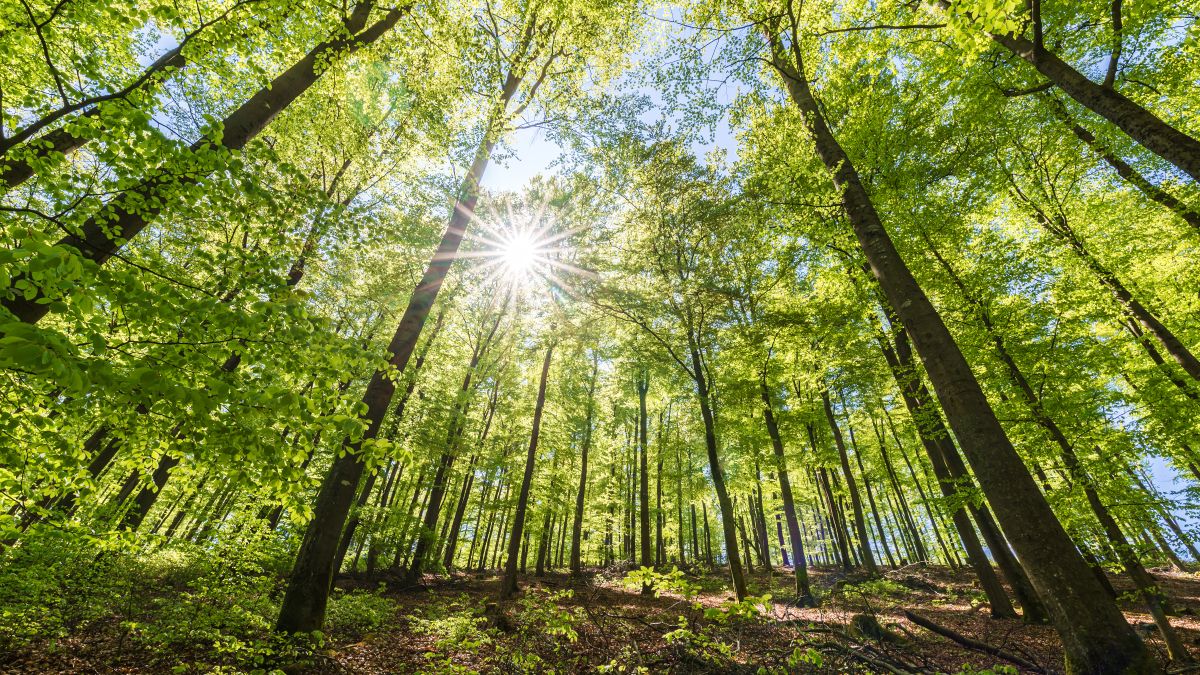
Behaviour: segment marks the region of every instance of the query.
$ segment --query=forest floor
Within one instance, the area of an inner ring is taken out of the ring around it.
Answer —
[[[626,584],[621,570],[593,570],[578,580],[561,573],[522,577],[522,592],[510,605],[496,606],[497,578],[475,575],[427,576],[422,587],[402,589],[389,587],[390,578],[340,578],[336,596],[370,599],[366,604],[347,603],[333,614],[324,648],[290,663],[268,653],[261,659],[267,673],[278,667],[287,673],[494,673],[547,672],[793,673],[797,672],[996,673],[1061,671],[1062,651],[1053,628],[990,618],[968,571],[912,566],[886,572],[883,578],[869,581],[820,568],[810,573],[820,607],[796,607],[791,575],[758,571],[750,577],[750,593],[771,599],[737,604],[719,571],[701,576],[674,574],[671,590],[649,596]],[[129,625],[97,621],[60,639],[35,641],[0,657],[0,673],[60,673],[265,672],[247,661],[245,650],[215,645],[239,656],[232,661],[189,649],[151,651],[130,637]],[[1171,620],[1195,655],[1200,653],[1200,576],[1156,570],[1155,574],[1180,613]],[[1153,629],[1150,616],[1123,598],[1125,614],[1165,663],[1165,649]],[[998,651],[990,653],[969,649],[910,621],[906,610]],[[864,634],[862,615],[877,618],[884,635]],[[355,613],[380,616],[367,630],[355,623]],[[1131,588],[1114,578],[1119,593]]]

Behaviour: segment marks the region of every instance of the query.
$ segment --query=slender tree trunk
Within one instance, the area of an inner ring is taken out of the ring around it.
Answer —
[[[649,495],[648,446],[648,415],[646,401],[649,382],[648,373],[643,373],[636,384],[639,403],[638,447],[640,480],[639,485],[639,497],[640,549],[639,564],[643,567],[650,567],[653,563],[651,547]],[[653,587],[643,584],[642,594],[650,594]]]
[[[594,412],[595,405],[594,400],[598,372],[599,356],[597,352],[593,356],[593,367],[588,386],[584,433],[581,450],[581,466],[572,527],[570,561],[570,567],[571,575],[579,576],[582,572],[581,548],[585,498],[587,482],[588,456],[591,444]]]
[[[780,488],[780,494],[792,549],[796,592],[799,602],[803,605],[810,605],[814,603],[809,583],[803,538],[801,533],[788,472],[784,447],[775,417],[769,388],[766,381],[766,375],[764,371],[760,377],[760,393],[764,408],[764,420],[772,445],[775,462],[775,469]]]
[[[1111,294],[1124,311],[1141,326],[1192,379],[1200,381],[1200,361],[1173,332],[1169,329],[1129,291],[1116,275],[1099,261],[1087,248],[1082,240],[1062,215],[1052,218],[1038,209],[1037,220],[1045,230],[1066,243]],[[945,262],[931,245],[932,250],[945,267]]]
[[[826,418],[832,432],[839,455],[842,472],[846,482],[854,515],[854,522],[856,533],[860,543],[860,553],[865,569],[869,575],[875,576],[879,573],[870,544],[869,534],[856,482],[850,467],[848,455],[844,440],[835,418],[827,390],[821,390],[821,396]]]
[[[688,334],[693,378],[696,384],[703,425],[711,476],[721,514],[722,525],[732,580],[736,596],[739,601],[746,597],[747,590],[737,545],[732,504],[727,491],[718,452],[715,425],[705,368],[694,333],[690,328]]]
[[[933,249],[935,256],[971,305],[990,338],[996,352],[1035,420],[1050,436],[1060,449],[1064,464],[1072,481],[1082,486],[1088,503],[1126,572],[1137,587],[1163,637],[1172,659],[1186,662],[1190,660],[1189,654],[1166,618],[1165,597],[1138,558],[1123,532],[1098,494],[1093,479],[1083,467],[1073,446],[1055,420],[1047,413],[1039,396],[1009,351],[1006,343],[993,324],[989,313],[981,300],[972,294],[952,266]]]
[[[927,453],[935,464],[938,457],[947,469],[951,485],[970,486],[974,484],[942,419],[916,370],[907,336],[903,330],[893,330],[894,349],[882,338],[880,346],[901,392],[904,401]],[[1024,620],[1029,623],[1046,623],[1048,619],[1045,608],[994,522],[986,505],[980,506],[968,505],[969,509],[1002,573],[1012,588],[1024,611]],[[880,299],[886,315],[890,317],[895,314],[881,294]],[[968,550],[969,560],[973,554]]]
[[[518,547],[522,536],[530,489],[534,470],[551,359],[554,347],[552,342],[547,348],[540,378],[537,400],[534,411],[531,436],[521,488],[516,507],[508,551],[508,558],[499,593],[501,600],[507,600],[517,592],[517,563]]]
[[[441,514],[441,509],[452,467],[457,455],[460,440],[465,428],[473,377],[497,332],[506,308],[501,308],[495,315],[488,333],[473,347],[472,354],[454,405],[444,450],[440,458],[431,489],[429,505],[418,533],[416,548],[405,579],[408,584],[417,583],[421,577],[425,563],[435,542],[434,537]]]
[[[1089,131],[1074,120],[1062,102],[1052,96],[1047,96],[1049,106],[1054,116],[1070,129],[1072,133],[1115,171],[1119,176],[1149,199],[1172,211],[1200,234],[1200,213],[1195,210],[1167,191],[1152,182],[1136,169],[1101,142]]]

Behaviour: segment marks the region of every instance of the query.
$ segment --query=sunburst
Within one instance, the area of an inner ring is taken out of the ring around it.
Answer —
[[[560,230],[555,220],[548,211],[548,204],[542,200],[529,209],[517,209],[510,204],[503,212],[494,209],[488,215],[477,214],[474,219],[476,232],[467,236],[478,244],[478,248],[464,256],[483,259],[479,269],[485,270],[490,278],[514,291],[530,295],[539,295],[544,291],[560,291],[568,297],[574,297],[575,293],[570,281],[571,277],[589,277],[595,274],[571,264],[566,259],[569,254],[566,242],[583,228]]]

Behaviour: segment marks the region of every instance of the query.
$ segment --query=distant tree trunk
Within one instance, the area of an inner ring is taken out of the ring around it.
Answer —
[[[796,592],[799,602],[803,605],[813,604],[813,598],[809,583],[803,539],[801,533],[793,496],[782,439],[774,415],[772,400],[764,371],[760,375],[760,393],[763,403],[763,417],[771,440],[775,463],[775,470],[780,488],[780,494],[792,549]]]
[[[689,505],[692,543],[693,559],[699,561],[702,557],[698,539],[698,528],[697,517],[694,502]]]
[[[546,563],[549,551],[553,527],[552,509],[547,508],[543,520],[541,531],[539,537],[539,542],[535,567],[535,576],[539,577],[544,576],[546,569]]]
[[[680,567],[687,567],[687,559],[685,549],[686,531],[684,525],[682,474],[681,451],[678,443],[675,450],[675,470],[676,474],[675,507],[678,534],[676,539],[678,560]]]
[[[850,467],[848,455],[843,437],[835,419],[827,389],[822,389],[821,396],[826,418],[832,432],[839,455],[842,472],[846,482],[854,515],[854,522],[856,533],[860,543],[860,552],[864,567],[870,575],[875,576],[879,572],[871,549],[869,535],[862,506],[855,479]]]
[[[714,566],[714,560],[712,548],[712,542],[711,533],[707,511],[707,502],[702,500],[703,529],[704,529],[706,563],[710,568]]]
[[[925,491],[920,479],[908,457],[905,449],[885,408],[884,412],[886,421],[888,422],[897,451],[907,468],[913,484],[917,491],[921,503],[924,508],[937,544],[947,562],[948,566],[953,570],[957,569],[956,561],[942,536],[939,528],[937,515],[932,507],[931,500]]]
[[[587,482],[588,458],[592,438],[594,411],[595,406],[594,399],[598,372],[599,356],[597,351],[593,356],[593,366],[588,385],[588,396],[586,408],[584,433],[581,450],[581,465],[579,482],[576,497],[574,516],[571,539],[570,568],[571,574],[577,576],[582,573],[581,546],[585,499]]]
[[[656,567],[663,565],[665,561],[665,551],[663,535],[662,488],[662,479],[664,440],[664,430],[669,421],[669,416],[665,413],[660,415],[656,455],[657,460],[655,516],[655,546],[654,563]]]
[[[790,565],[790,560],[783,531],[783,516],[776,511],[775,518],[777,534],[777,538],[781,555],[781,559],[782,565],[786,567]]]
[[[538,394],[533,417],[531,436],[521,488],[516,507],[508,551],[508,557],[504,576],[501,582],[499,594],[502,601],[510,598],[517,590],[517,561],[518,549],[524,528],[524,521],[534,469],[545,399],[549,370],[554,346],[552,342],[547,348],[540,378]]]
[[[746,597],[747,590],[737,545],[732,504],[727,491],[718,451],[714,416],[711,405],[708,379],[694,328],[689,325],[688,337],[692,368],[692,375],[696,385],[703,424],[711,477],[721,513],[723,531],[734,590],[739,601]]]
[[[447,572],[453,571],[460,530],[475,479],[475,466],[477,455],[472,455],[468,464],[467,471],[459,497],[456,509],[447,535],[445,549],[443,556],[443,566]]]
[[[437,528],[451,470],[458,453],[458,446],[466,425],[473,379],[482,358],[486,354],[504,316],[507,304],[497,312],[492,320],[490,329],[475,345],[452,411],[444,449],[439,460],[431,489],[429,504],[418,532],[417,544],[404,581],[410,584],[420,581],[425,562],[434,546]]]
[[[648,373],[644,371],[639,374],[636,384],[639,406],[637,451],[639,459],[639,503],[640,547],[639,564],[643,567],[650,567],[653,563],[651,549],[649,494],[648,447],[648,415],[646,401],[649,383]],[[653,589],[649,584],[643,584],[641,592],[644,596],[650,594]]]

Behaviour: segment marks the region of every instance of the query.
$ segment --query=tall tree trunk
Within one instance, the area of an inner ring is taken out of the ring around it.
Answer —
[[[346,440],[346,449],[335,460],[319,492],[313,515],[302,541],[275,628],[281,632],[309,632],[320,629],[323,622],[338,540],[364,467],[361,451],[362,442],[374,438],[390,403],[395,387],[389,370],[375,371],[364,394],[366,428],[360,440]],[[390,369],[403,373],[431,308],[453,263],[480,194],[480,185],[501,130],[506,121],[508,105],[522,79],[510,70],[493,113],[489,118],[488,128],[462,184],[446,230],[436,251],[413,294],[388,348]]]
[[[833,178],[854,231],[877,279],[915,344],[953,429],[961,443],[988,499],[1005,528],[1037,591],[1045,602],[1062,640],[1070,669],[1098,674],[1156,670],[1152,657],[1111,599],[1107,598],[1046,501],[1003,430],[974,375],[942,319],[916,281],[888,235],[855,168],[829,128],[806,79],[797,41],[795,18],[791,19],[794,65],[790,64],[778,35],[771,34],[772,63],[786,81],[787,89],[815,143],[817,152]]]
[[[731,576],[736,596],[739,601],[746,597],[747,591],[737,544],[732,504],[727,490],[718,452],[714,414],[712,409],[708,382],[703,360],[694,330],[689,328],[688,337],[692,368],[692,375],[697,387],[697,392],[704,428],[705,441],[711,476],[720,511]]]
[[[646,401],[649,383],[648,372],[642,371],[636,384],[639,405],[638,434],[637,450],[639,459],[640,481],[638,485],[639,491],[640,556],[639,563],[642,567],[650,567],[652,563],[650,525],[648,462],[648,415]],[[648,584],[643,584],[642,595],[648,595],[654,589]]]
[[[957,494],[956,484],[971,480],[963,467],[961,473],[952,470],[951,451],[957,461],[957,451],[942,424],[940,415],[928,403],[928,395],[913,366],[907,338],[902,331],[895,331],[895,338],[898,348],[893,350],[881,337],[880,344],[923,445],[932,463],[943,493],[947,498]],[[1044,623],[1046,619],[1044,609],[1016,561],[1002,558],[1008,554],[1008,544],[993,530],[990,534],[980,515],[982,508],[972,511],[987,543],[1025,612],[1025,620],[1030,623]],[[993,616],[1011,616],[1012,609],[1007,596],[999,585],[969,522],[960,517],[961,507],[951,515],[971,565],[988,597]]]
[[[916,369],[907,335],[903,330],[893,330],[894,350],[885,339],[880,339],[880,345],[898,386],[922,443],[931,459],[938,457],[947,469],[952,485],[971,486],[975,484],[960,456],[958,450]],[[975,506],[971,503],[968,507],[1002,573],[1012,588],[1024,611],[1024,620],[1028,623],[1045,623],[1049,620],[1045,608],[994,522],[987,505]],[[894,318],[894,313],[883,295],[878,294],[886,316]]]
[[[516,507],[509,544],[507,561],[499,592],[500,600],[507,600],[517,592],[517,563],[518,551],[524,528],[524,522],[534,470],[545,400],[548,377],[554,345],[552,342],[547,348],[540,378],[539,387],[533,418],[531,435],[521,487]]]
[[[599,356],[598,352],[593,354],[593,367],[588,386],[588,396],[586,407],[584,433],[581,450],[581,466],[572,527],[570,557],[570,568],[571,574],[577,576],[582,573],[581,546],[584,509],[587,481],[588,459],[592,438],[595,401],[595,391],[598,373]]]
[[[860,553],[865,569],[869,575],[875,576],[879,573],[870,544],[869,534],[856,482],[850,467],[848,455],[842,434],[838,426],[832,409],[828,390],[824,389],[820,392],[826,418],[832,432],[839,455],[842,472],[846,482],[854,515],[854,525],[860,544]]]
[[[775,469],[780,488],[780,494],[792,549],[796,593],[802,606],[814,604],[808,577],[806,557],[787,466],[784,447],[775,417],[765,371],[760,374],[760,394],[762,399],[764,422],[771,440],[775,463]]]

